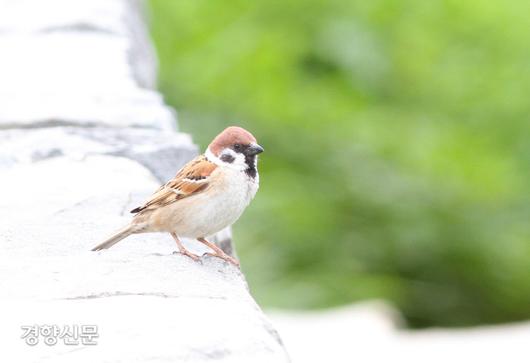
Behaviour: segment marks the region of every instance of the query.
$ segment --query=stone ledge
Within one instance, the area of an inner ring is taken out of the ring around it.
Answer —
[[[74,129],[14,130],[0,132],[5,144],[18,158],[0,168],[3,184],[0,194],[0,237],[2,244],[0,259],[0,276],[10,276],[0,280],[0,299],[4,308],[0,313],[0,320],[4,322],[0,335],[8,344],[3,354],[18,357],[16,361],[60,361],[73,358],[80,363],[105,357],[106,361],[183,361],[198,362],[212,360],[231,362],[286,362],[287,357],[276,332],[250,296],[244,277],[238,269],[217,258],[204,256],[199,263],[175,253],[176,246],[168,234],[147,234],[132,236],[109,250],[95,253],[88,250],[130,219],[127,212],[136,200],[141,199],[160,184],[152,173],[135,160],[111,154],[117,150],[127,150],[115,135],[105,139],[115,141],[107,144],[96,135],[92,139]],[[76,324],[95,324],[100,328],[101,338],[99,347],[49,347],[29,348],[20,338],[20,326],[30,324]],[[53,144],[52,140],[61,140],[49,157],[34,157],[36,149],[45,153]],[[185,240],[187,247],[199,254],[205,251],[201,244]],[[36,142],[54,134],[48,144]],[[78,154],[67,148],[77,146]],[[7,306],[18,306],[13,311]]]

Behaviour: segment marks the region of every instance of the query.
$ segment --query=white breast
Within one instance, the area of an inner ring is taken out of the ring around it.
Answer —
[[[182,237],[195,238],[209,236],[234,223],[241,215],[255,195],[259,186],[259,175],[254,179],[250,178],[245,172],[225,167],[219,166],[217,170],[211,175],[212,187],[197,195],[175,203],[173,213],[174,217],[172,223],[175,233]]]

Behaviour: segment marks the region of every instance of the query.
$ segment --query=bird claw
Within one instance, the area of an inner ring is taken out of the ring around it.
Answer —
[[[208,252],[204,253],[209,256],[216,257],[220,258],[227,262],[236,266],[236,267],[240,267],[240,265],[239,261],[232,257],[228,255],[222,255]]]
[[[178,251],[180,252],[175,251],[174,254],[178,254],[186,256],[192,259],[197,262],[200,262],[200,256],[199,256],[188,251]]]

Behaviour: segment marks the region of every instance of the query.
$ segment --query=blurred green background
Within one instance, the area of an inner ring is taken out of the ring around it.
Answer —
[[[234,124],[250,129],[266,149],[260,160],[261,187],[256,199],[234,228],[238,251],[253,294],[263,306],[300,309],[327,307],[369,298],[385,298],[398,305],[412,327],[469,325],[530,319],[530,25],[530,1],[354,1],[340,0],[256,1],[150,0],[152,32],[161,62],[160,87],[168,102],[178,110],[181,129],[191,133],[203,149],[223,127]]]

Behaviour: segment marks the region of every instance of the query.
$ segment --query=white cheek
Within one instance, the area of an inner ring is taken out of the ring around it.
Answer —
[[[242,153],[237,153],[231,149],[226,148],[220,155],[227,154],[234,158],[234,160],[230,163],[226,163],[227,166],[229,166],[234,169],[239,170],[244,170],[248,167],[245,161],[245,157]]]
[[[236,158],[235,159],[232,164],[235,166],[240,166],[238,167],[244,168],[242,170],[246,169],[248,167],[245,161],[245,157],[244,155],[240,153],[236,153],[232,151],[232,156]]]
[[[242,171],[248,168],[245,162],[245,158],[243,154],[237,153],[231,149],[227,148],[220,153],[219,157],[214,156],[209,149],[206,152],[206,157],[211,161],[218,165],[224,166],[233,169]],[[234,158],[233,162],[229,163],[225,162],[221,159],[223,155],[229,155]]]

